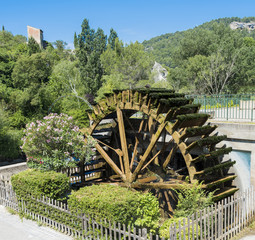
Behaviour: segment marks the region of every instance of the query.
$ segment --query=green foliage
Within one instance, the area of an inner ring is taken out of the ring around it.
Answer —
[[[0,104],[0,159],[7,160],[13,159],[17,158],[20,154],[20,149],[19,147],[21,143],[22,132],[20,130],[16,130],[11,128],[10,123],[9,115],[4,112]]]
[[[79,62],[79,67],[81,75],[81,80],[85,88],[86,93],[96,94],[96,91],[100,88],[102,84],[101,80],[103,73],[103,69],[101,63],[100,56],[106,48],[106,36],[101,28],[98,28],[96,32],[95,30],[90,28],[88,20],[84,19],[81,26],[82,29],[80,34],[78,36],[78,45],[77,54]]]
[[[114,49],[115,45],[115,42],[118,37],[118,35],[116,31],[112,28],[110,30],[110,34],[108,38],[108,46],[109,44],[111,48]]]
[[[175,217],[167,220],[163,223],[159,230],[159,233],[160,237],[167,239],[171,238],[170,237],[170,227],[174,225],[174,222],[176,225],[178,229],[179,226],[179,222],[181,223],[181,227],[183,227],[184,225],[184,220],[185,222],[185,226],[187,226],[188,225],[188,221],[187,218],[181,217]],[[183,239],[187,240],[190,239],[188,232],[186,228],[185,235],[185,239],[184,237],[184,233],[182,230],[180,235],[180,233],[177,234],[176,239]],[[194,233],[195,239],[200,239],[200,226],[194,225]],[[190,221],[190,226],[192,222],[193,221]]]
[[[174,212],[174,216],[175,218],[182,217],[187,217],[198,211],[203,209],[213,204],[213,196],[214,192],[211,192],[207,194],[203,188],[202,189],[202,184],[197,181],[196,181],[191,185],[193,186],[187,185],[182,185],[182,188],[177,191],[178,204]]]
[[[231,92],[234,93],[247,91],[252,91],[251,88],[254,84],[254,61],[251,60],[255,50],[254,44],[255,32],[244,30],[231,30],[229,24],[233,21],[243,21],[245,22],[255,17],[249,18],[227,18],[217,19],[186,31],[167,34],[159,36],[143,42],[146,50],[155,56],[156,61],[169,67],[168,81],[172,88],[181,92],[191,92],[203,94],[215,94]]]
[[[62,40],[56,40],[53,44],[56,48],[58,51],[63,52],[65,48],[67,45],[67,43]]]
[[[30,56],[24,56],[20,57],[16,63],[14,68],[12,74],[13,83],[16,88],[21,89],[27,88],[32,85],[38,85],[47,82],[51,73],[52,61],[51,57],[47,54],[44,51],[43,53],[39,53],[33,54]]]
[[[151,72],[151,68],[154,62],[152,56],[144,51],[144,47],[140,44],[138,42],[132,43],[124,47],[124,44],[116,38],[115,43],[115,48],[107,47],[107,50],[102,54],[100,59],[105,70],[106,75],[110,75],[108,79],[116,79],[116,75],[122,78],[118,81],[122,81],[126,88],[135,87],[140,81],[145,80],[149,80]]]
[[[66,175],[61,173],[57,173],[53,171],[45,172],[33,169],[30,169],[19,173],[12,176],[11,180],[13,188],[19,201],[20,209],[19,213],[20,217],[27,217],[26,213],[22,211],[21,204],[29,211],[42,216],[47,217],[60,223],[65,224],[73,228],[81,230],[81,220],[75,215],[71,215],[65,211],[62,211],[58,208],[51,206],[47,197],[52,199],[59,200],[66,200],[66,197],[70,190],[69,179]]]
[[[75,50],[78,46],[78,40],[76,32],[74,34],[74,44]]]
[[[79,130],[78,126],[74,125],[73,118],[65,114],[50,114],[41,121],[32,122],[26,126],[25,135],[22,139],[23,143],[21,147],[27,157],[28,162],[34,162],[29,166],[36,168],[47,170],[52,170],[59,171],[62,169],[75,166],[75,160],[81,159],[79,160],[91,161],[94,154],[91,148],[94,146],[95,142],[90,137],[85,145],[84,143],[84,138]]]
[[[37,43],[33,37],[30,37],[28,41],[28,53],[30,56],[35,53],[39,53],[40,51],[40,47],[38,43]]]
[[[159,205],[158,201],[155,197],[148,193],[144,194],[139,192],[133,191],[129,189],[117,186],[108,185],[94,185],[87,187],[82,188],[76,192],[72,192],[68,201],[68,204],[71,211],[75,213],[75,212],[88,214],[97,220],[100,219],[106,219],[124,224],[143,228],[144,227],[150,228],[151,232],[155,232],[155,230],[158,226],[159,216]]]
[[[5,30],[0,32],[0,100],[5,118],[8,118],[8,128],[5,132],[5,137],[1,136],[1,142],[9,143],[1,147],[1,157],[4,153],[4,158],[10,159],[19,155],[19,150],[16,144],[20,145],[16,139],[22,137],[21,129],[25,127],[26,123],[33,121],[35,119],[42,119],[49,111],[51,105],[56,101],[54,111],[58,112],[73,113],[78,110],[77,118],[81,116],[82,111],[85,113],[79,124],[83,127],[88,124],[88,118],[86,114],[87,104],[84,103],[80,104],[77,100],[79,96],[84,96],[85,91],[83,86],[80,82],[79,71],[77,67],[79,65],[75,61],[76,56],[68,50],[64,49],[65,43],[61,40],[56,41],[58,48],[55,50],[49,42],[46,49],[41,49],[34,39],[29,39],[28,45],[26,42],[26,37],[19,35],[14,36],[9,32]],[[64,100],[64,95],[69,95],[76,96],[68,98]],[[61,64],[57,65],[60,60]],[[58,101],[59,97],[62,100]]]
[[[39,198],[42,196],[50,197],[50,198],[58,200],[64,198],[70,189],[69,179],[66,175],[61,173],[57,173],[53,171],[44,172],[39,170],[29,169],[14,175],[11,178],[11,182],[14,190],[16,194],[19,199],[21,198],[25,200],[28,195],[30,195],[35,198]]]

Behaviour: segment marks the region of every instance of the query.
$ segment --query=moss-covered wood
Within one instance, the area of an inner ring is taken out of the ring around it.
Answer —
[[[153,99],[160,99],[164,98],[162,99],[175,98],[184,98],[185,96],[185,94],[178,93],[166,92],[160,92],[154,93],[156,92],[151,92],[149,93],[149,97],[151,97]]]
[[[161,99],[158,101],[166,106],[164,107],[178,107],[189,104],[193,101],[191,99],[179,98],[170,98],[168,99]]]
[[[195,173],[195,175],[199,175],[208,174],[215,173],[213,172],[221,169],[228,168],[232,166],[237,162],[235,161],[226,161],[228,162],[224,162],[219,164],[212,167],[206,168],[203,170]]]
[[[196,162],[207,161],[213,159],[215,159],[226,154],[230,153],[232,151],[232,147],[227,147],[229,148],[225,148],[219,149],[215,151],[213,151],[208,154],[203,154],[193,159],[192,162]]]
[[[182,136],[182,138],[191,137],[201,136],[204,135],[208,135],[214,131],[217,127],[217,125],[212,125],[214,126],[209,125],[205,125],[207,126],[192,127],[192,128],[190,127],[186,128],[186,129],[184,133]]]
[[[217,194],[216,192],[216,194],[213,198],[213,201],[218,201],[231,195],[232,195],[240,189],[237,188],[233,188],[229,187],[231,188],[225,188],[220,191],[221,192]]]
[[[187,148],[188,152],[189,151],[194,148],[197,147],[199,147],[215,145],[220,142],[226,139],[228,137],[225,135],[221,136],[211,136],[200,139],[190,144]]]
[[[202,114],[198,113],[200,106],[199,104],[192,104],[193,99],[185,98],[184,94],[175,93],[166,89],[160,89],[122,89],[114,90],[112,94],[105,94],[106,98],[101,100],[89,117],[94,123],[85,134],[95,134],[94,138],[98,138],[101,132],[104,136],[96,146],[98,152],[106,162],[108,167],[108,181],[122,181],[122,184],[131,187],[147,189],[146,188],[154,189],[159,186],[167,189],[173,187],[177,188],[183,184],[180,182],[172,183],[173,178],[184,179],[188,176],[192,183],[196,178],[202,181],[206,179],[206,184],[212,184],[210,186],[224,185],[224,182],[231,181],[226,175],[226,171],[221,171],[235,162],[219,164],[221,156],[229,152],[229,149],[221,149],[213,151],[215,145],[225,139],[225,136],[210,136],[217,126],[204,125],[209,117],[209,114]],[[139,183],[138,179],[149,179],[148,171],[152,171],[153,175],[159,178],[154,182],[149,182]],[[100,128],[99,122],[104,119],[109,119],[109,123],[112,127],[101,127],[100,132],[96,130]],[[192,150],[195,146],[195,152],[201,152],[200,156],[194,159]],[[112,178],[111,174],[118,174],[118,179]],[[117,109],[123,113],[123,118],[120,117],[120,112],[116,114]],[[170,156],[170,160],[165,162],[166,156]],[[196,142],[192,137],[197,137]],[[138,112],[137,116],[131,116]],[[208,149],[203,147],[208,145]],[[172,134],[172,138],[168,136]],[[228,186],[232,185],[228,182]]]
[[[206,183],[206,188],[211,189],[209,188],[214,188],[222,184],[223,183],[234,180],[237,176],[236,175],[232,175],[230,176],[224,177],[216,180],[216,181],[211,182],[207,184]]]
[[[208,119],[209,115],[207,114],[193,113],[195,114],[186,114],[177,116],[177,120],[182,121],[186,121],[195,120],[204,119],[204,118]]]

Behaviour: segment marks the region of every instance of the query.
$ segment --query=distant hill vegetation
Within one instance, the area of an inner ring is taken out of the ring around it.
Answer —
[[[207,32],[209,35],[209,31],[214,32],[215,28],[220,26],[223,28],[230,28],[229,25],[233,22],[242,22],[247,23],[255,21],[255,17],[247,17],[243,18],[235,17],[229,18],[221,18],[204,23],[192,29],[184,31],[178,31],[174,33],[169,33],[158,36],[153,38],[149,40],[145,40],[142,44],[144,45],[146,51],[150,52],[156,57],[156,61],[169,67],[175,66],[174,58],[176,53],[182,44],[182,39],[189,38],[198,34]],[[255,38],[255,32],[250,33],[245,30],[239,35],[242,37],[249,36]]]
[[[156,61],[164,66],[168,71],[167,81],[174,90],[181,92],[215,94],[224,93],[237,93],[250,91],[254,91],[255,77],[255,63],[254,59],[255,51],[255,32],[253,29],[253,24],[255,21],[255,17],[247,17],[243,18],[234,17],[230,18],[222,18],[210,21],[194,28],[184,31],[166,34],[153,38],[142,43],[146,51],[153,55]],[[232,27],[235,22],[234,30],[230,28],[230,23]]]

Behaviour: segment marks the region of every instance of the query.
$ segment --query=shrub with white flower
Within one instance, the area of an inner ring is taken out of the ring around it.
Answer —
[[[74,124],[72,117],[65,114],[50,114],[40,121],[32,122],[26,125],[25,136],[22,138],[23,144],[21,148],[26,155],[29,166],[42,169],[59,171],[65,168],[75,166],[77,160],[85,160],[85,162],[91,161],[93,156],[95,153],[92,148],[94,147],[96,141],[91,138],[87,138],[87,143],[84,145],[84,138],[80,131],[79,127]]]

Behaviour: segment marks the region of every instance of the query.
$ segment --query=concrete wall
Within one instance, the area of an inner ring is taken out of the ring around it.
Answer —
[[[234,152],[235,151],[250,153],[250,184],[255,188],[255,124],[235,123],[231,123],[215,122],[211,120],[212,125],[216,124],[219,127],[215,130],[221,135],[227,135],[227,140],[222,142],[219,146],[220,147],[225,144],[228,147],[232,147]],[[231,171],[235,172],[238,176],[234,183],[241,189],[239,190],[244,190],[250,186],[244,186],[240,183],[246,178],[247,173],[240,171],[240,165],[236,164],[231,170]],[[238,160],[242,161],[242,159],[236,159],[239,155],[230,152],[229,156],[225,156],[226,159]]]

